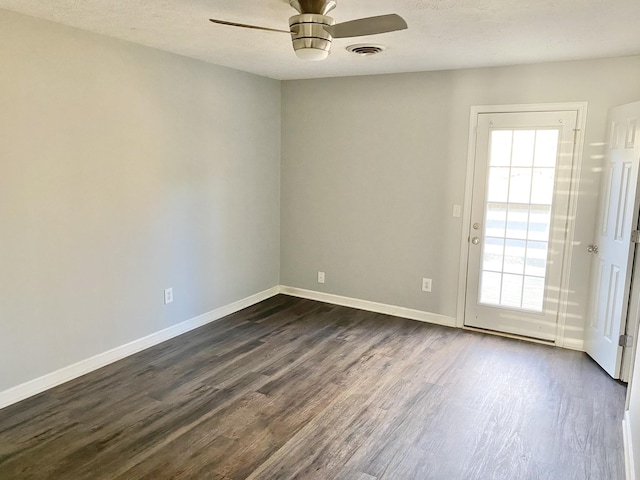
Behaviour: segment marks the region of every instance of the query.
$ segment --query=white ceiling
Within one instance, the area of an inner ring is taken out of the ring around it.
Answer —
[[[277,79],[295,79],[507,65],[640,54],[640,0],[337,0],[338,6],[330,15],[339,23],[357,18],[397,12],[406,19],[410,30],[354,39],[335,39],[329,60],[317,63],[298,60],[292,49],[289,35],[216,25],[208,21],[209,17],[288,30],[288,18],[296,13],[285,0],[0,0],[0,8],[3,8],[217,64]],[[373,43],[385,45],[387,50],[373,57],[362,57],[346,52],[345,47],[355,43]]]

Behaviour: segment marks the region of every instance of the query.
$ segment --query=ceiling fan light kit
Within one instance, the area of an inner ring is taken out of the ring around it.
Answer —
[[[406,29],[407,25],[403,18],[395,14],[377,16],[359,19],[338,24],[327,14],[337,6],[336,0],[289,0],[290,5],[300,13],[291,17],[289,21],[290,31],[279,30],[275,29],[214,19],[210,19],[212,23],[245,28],[279,32],[291,34],[293,47],[297,57],[304,60],[317,61],[326,59],[331,51],[331,45],[334,38],[346,38],[379,34]]]

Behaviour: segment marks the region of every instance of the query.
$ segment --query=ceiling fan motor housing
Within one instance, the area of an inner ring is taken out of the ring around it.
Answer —
[[[335,0],[289,0],[290,5],[297,10],[300,14],[311,13],[316,14],[325,15],[335,8],[337,4]]]
[[[336,23],[334,19],[325,15],[305,13],[305,14],[296,15],[290,18],[290,25],[293,47],[298,57],[302,59],[319,61],[327,58],[330,52],[333,37],[325,30],[324,26],[332,26]]]

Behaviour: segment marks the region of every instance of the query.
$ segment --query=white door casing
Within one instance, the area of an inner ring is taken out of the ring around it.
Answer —
[[[577,110],[477,114],[477,121],[469,240],[464,325],[548,341],[555,341],[562,293],[562,279],[573,166]]]
[[[634,257],[632,278],[630,290],[629,305],[625,331],[630,337],[632,346],[628,348],[623,348],[621,372],[620,373],[620,380],[629,384],[633,373],[633,368],[638,342],[638,327],[640,323],[640,255],[637,245]]]
[[[631,240],[632,231],[638,226],[639,190],[637,186],[640,161],[640,101],[611,109],[607,121],[608,127],[607,142],[596,234],[595,248],[592,264],[591,287],[591,302],[585,328],[585,351],[614,378],[620,378],[621,364],[623,349],[619,344],[619,335],[625,331],[630,291],[634,245]]]

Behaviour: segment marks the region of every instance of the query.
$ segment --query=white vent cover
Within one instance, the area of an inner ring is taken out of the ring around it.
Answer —
[[[366,56],[374,55],[380,53],[385,50],[385,47],[381,45],[369,44],[357,44],[349,46],[345,49],[352,53],[359,55]]]

